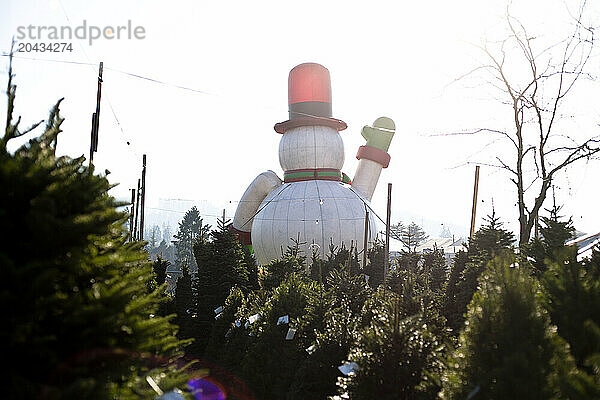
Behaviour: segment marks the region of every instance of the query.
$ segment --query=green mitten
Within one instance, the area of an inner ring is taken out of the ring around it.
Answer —
[[[362,136],[367,140],[366,146],[374,147],[387,152],[394,134],[395,129],[395,125],[392,119],[385,117],[380,117],[373,122],[373,127],[368,126],[364,126],[361,132]]]

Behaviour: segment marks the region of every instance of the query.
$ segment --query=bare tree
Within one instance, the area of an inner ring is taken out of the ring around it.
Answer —
[[[487,133],[498,135],[505,140],[512,149],[510,156],[496,156],[493,166],[506,170],[511,176],[511,180],[516,186],[520,228],[519,241],[520,246],[528,242],[537,217],[555,177],[568,166],[580,160],[597,158],[600,148],[600,135],[577,141],[575,137],[557,123],[565,117],[563,110],[565,101],[573,91],[576,84],[585,82],[590,76],[586,68],[594,47],[594,27],[584,23],[585,0],[572,17],[572,33],[565,38],[548,46],[543,46],[540,38],[530,35],[523,24],[507,11],[506,18],[507,37],[497,42],[488,42],[480,47],[487,61],[469,73],[484,72],[491,78],[487,82],[500,93],[500,101],[511,109],[510,129],[481,128],[464,134]]]

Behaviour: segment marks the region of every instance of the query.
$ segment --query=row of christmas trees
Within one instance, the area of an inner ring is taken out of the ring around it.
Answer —
[[[393,264],[391,272],[383,282],[383,248],[377,244],[370,252],[368,265],[362,270],[352,249],[333,249],[326,261],[300,254],[296,246],[260,271],[224,223],[193,246],[198,272],[196,277],[186,272],[179,282],[169,312],[176,312],[182,340],[195,340],[185,353],[210,367],[233,399],[308,399],[347,396],[352,399],[389,399],[540,398],[594,398],[600,395],[600,331],[597,326],[600,321],[600,253],[595,252],[591,260],[577,261],[576,249],[563,247],[574,231],[570,221],[561,221],[556,206],[542,222],[541,235],[520,251],[514,248],[514,238],[492,214],[463,251],[459,252],[448,272],[440,249],[424,255],[406,251]],[[159,269],[167,267],[159,259],[154,266]]]

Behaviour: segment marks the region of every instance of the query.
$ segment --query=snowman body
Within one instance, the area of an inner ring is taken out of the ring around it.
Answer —
[[[253,221],[251,234],[253,247],[257,261],[263,265],[282,256],[282,251],[298,242],[305,255],[310,255],[314,250],[323,258],[329,254],[331,244],[337,247],[355,248],[360,254],[364,245],[365,216],[370,203],[349,185],[338,181],[322,179],[308,179],[303,181],[285,182],[273,190],[264,198]],[[287,176],[294,176],[290,171],[307,170],[341,170],[344,162],[344,146],[339,132],[332,128],[323,126],[303,126],[289,130],[282,136],[279,147],[279,157],[281,166]],[[372,242],[376,236],[377,228],[373,213],[369,212],[367,241]]]

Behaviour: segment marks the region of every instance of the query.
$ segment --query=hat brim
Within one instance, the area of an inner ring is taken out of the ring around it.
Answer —
[[[347,128],[347,124],[343,121],[338,119],[325,117],[299,117],[275,124],[274,129],[277,133],[283,134],[287,131],[294,128],[302,126],[325,126],[333,128],[337,130],[337,131],[341,131]]]

